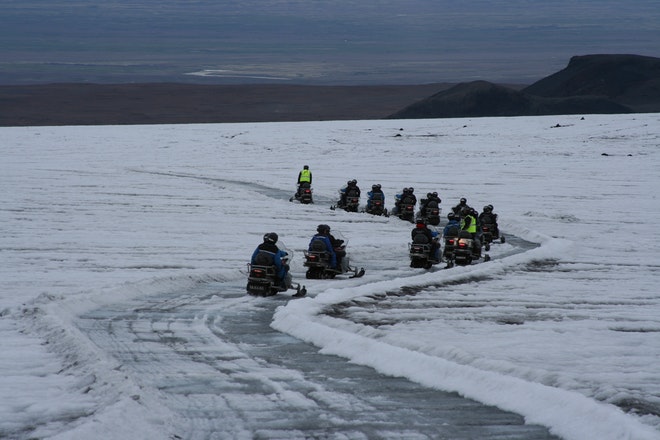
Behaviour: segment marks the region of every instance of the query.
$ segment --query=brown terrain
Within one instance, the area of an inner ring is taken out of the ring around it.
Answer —
[[[435,84],[404,86],[307,86],[285,85],[202,85],[175,83],[153,83],[149,84],[56,84],[25,86],[0,86],[0,126],[90,125],[203,123],[235,122],[298,121],[382,119],[406,106],[451,86],[446,84]]]
[[[0,126],[93,125],[259,122],[382,119],[389,118],[430,118],[572,114],[660,112],[660,58],[632,55],[588,55],[573,57],[566,68],[529,86],[498,85],[485,81],[456,84],[432,84],[400,86],[218,85],[201,85],[176,83],[122,84],[54,84],[23,86],[0,86]]]

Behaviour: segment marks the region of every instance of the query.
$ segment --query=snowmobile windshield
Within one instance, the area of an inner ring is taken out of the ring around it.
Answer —
[[[331,229],[330,234],[337,240],[342,240],[344,246],[347,246],[348,242],[348,238],[347,240],[340,231],[332,230]]]
[[[278,241],[276,244],[278,248],[279,249],[287,253],[287,257],[290,262],[293,258],[294,254],[293,250],[292,250],[285,245],[282,241]]]

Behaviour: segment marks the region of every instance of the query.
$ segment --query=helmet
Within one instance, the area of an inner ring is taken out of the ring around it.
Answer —
[[[470,213],[470,209],[466,207],[465,207],[461,209],[461,215],[464,216],[468,215]]]
[[[430,198],[434,195],[430,192],[428,193],[427,194],[427,198]]]
[[[467,202],[466,198],[461,198],[460,200],[460,204],[463,205],[467,203]]]
[[[330,228],[328,225],[324,224],[320,224],[317,228],[317,232],[321,234],[325,234],[330,232]]]
[[[450,212],[447,216],[448,220],[456,220],[457,217],[454,212]]]
[[[414,193],[414,188],[412,187],[409,188],[410,193]]]
[[[358,184],[357,183],[357,180],[355,179],[354,179],[349,182],[354,185]]]
[[[417,227],[421,227],[426,226],[426,222],[424,218],[420,217],[419,216],[416,220],[416,225]]]
[[[347,185],[350,186],[352,182],[350,179],[348,182],[347,180]]]
[[[405,194],[407,194],[409,192],[409,188],[406,187],[405,189],[404,187],[402,192]]]
[[[379,185],[375,184],[373,185],[372,186],[372,190],[376,190],[379,189]]]
[[[303,169],[304,168],[305,169],[309,169],[309,166],[308,165],[304,165]]]
[[[492,204],[489,204],[488,206],[490,211],[492,211],[494,209]]]
[[[266,233],[263,237],[264,242],[268,243],[272,243],[275,244],[278,240],[278,236],[276,233],[272,232],[268,233]]]
[[[488,213],[492,211],[492,209],[490,205],[487,205],[483,207],[483,211]]]
[[[432,194],[434,197],[438,197],[438,193],[437,192],[433,192]]]

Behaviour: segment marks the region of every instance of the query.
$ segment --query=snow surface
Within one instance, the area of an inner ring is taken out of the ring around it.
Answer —
[[[0,438],[171,438],[176,429],[170,409],[159,400],[159,393],[117,367],[118,361],[91,340],[79,325],[80,317],[120,302],[212,282],[244,283],[246,262],[265,232],[275,231],[293,252],[293,280],[307,285],[309,297],[282,303],[272,318],[272,328],[317,345],[320,350],[435,389],[446,390],[516,413],[566,439],[660,439],[660,233],[654,222],[660,215],[660,114],[636,114],[467,119],[136,126],[1,128],[0,180],[2,188],[0,260]],[[328,210],[341,186],[354,177],[365,192],[374,183],[381,183],[390,209],[395,192],[412,185],[418,195],[438,190],[444,213],[464,195],[475,209],[493,203],[504,235],[539,244],[519,251],[510,242],[493,245],[490,262],[449,269],[410,269],[407,250],[411,225],[398,219]],[[351,262],[367,270],[361,279],[305,280],[302,254],[318,223],[326,223],[348,238]],[[309,164],[314,174],[315,205],[304,206],[288,201],[301,165]],[[342,316],[323,313],[331,306],[343,308]],[[242,299],[247,307],[264,300],[247,296]],[[212,344],[223,345],[218,335],[209,335]],[[391,298],[403,288],[412,293]],[[223,307],[221,295],[214,306]]]

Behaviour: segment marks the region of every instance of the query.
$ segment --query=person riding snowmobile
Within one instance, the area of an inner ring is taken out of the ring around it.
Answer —
[[[339,207],[345,207],[347,204],[347,198],[349,195],[355,197],[360,197],[361,193],[360,189],[357,185],[357,180],[353,179],[348,181],[346,186],[340,189],[340,196]]]
[[[374,196],[375,195],[377,194],[381,196],[381,200],[384,200],[384,194],[381,188],[381,184],[375,184],[373,185],[372,186],[372,190],[367,193],[368,197],[367,202],[367,210],[371,209]]]
[[[421,218],[416,219],[416,226],[411,232],[411,237],[414,243],[415,241],[415,237],[420,234],[426,236],[427,241],[430,246],[429,258],[438,261],[440,260],[439,251],[440,248],[438,240],[438,233],[429,229],[426,224],[426,222]]]
[[[452,210],[456,215],[461,216],[464,209],[473,209],[468,205],[467,204],[467,200],[466,198],[462,198],[459,200],[459,204],[458,204],[452,208]]]
[[[312,184],[312,173],[308,165],[304,165],[303,170],[300,171],[298,177],[297,182],[297,186],[296,197],[300,197],[301,184],[306,183]]]
[[[447,224],[443,230],[443,237],[452,236],[457,236],[460,229],[460,224],[457,215],[451,212],[447,216],[448,220]]]
[[[286,289],[291,283],[291,276],[289,273],[289,266],[283,263],[281,259],[289,254],[285,251],[281,250],[276,244],[278,240],[278,235],[273,232],[264,234],[263,241],[255,250],[252,255],[251,260],[251,265],[270,266],[275,266],[277,277],[282,287]]]
[[[341,267],[341,260],[346,254],[345,250],[341,248],[344,241],[335,238],[330,232],[330,225],[322,224],[317,226],[317,233],[312,238],[309,243],[308,250],[312,251],[312,244],[317,240],[321,240],[325,245],[326,250],[330,255],[330,266],[335,269],[339,270]]]
[[[497,215],[493,211],[493,205],[487,205],[483,207],[483,212],[478,216],[478,220],[480,225],[493,225],[493,237],[499,237],[499,231],[497,221]]]
[[[417,203],[417,199],[414,193],[414,188],[411,187],[407,188],[403,188],[402,193],[395,195],[395,206],[394,210],[398,215],[401,211],[401,206],[403,202],[409,201],[413,206]]]

